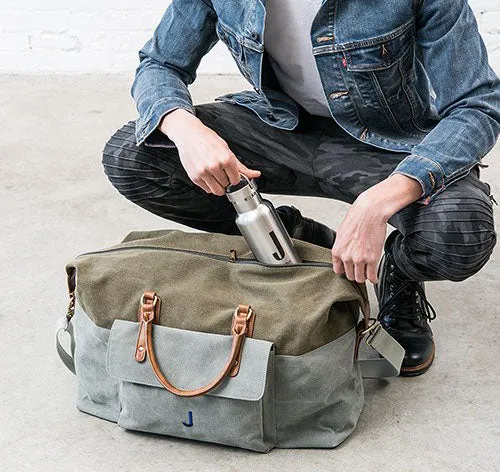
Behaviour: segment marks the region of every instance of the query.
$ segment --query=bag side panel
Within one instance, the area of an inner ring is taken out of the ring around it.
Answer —
[[[363,386],[359,368],[353,361],[355,330],[351,330],[338,339],[304,355],[298,356],[276,356],[275,373],[275,400],[278,443],[276,447],[283,448],[299,448],[303,447],[330,448],[337,446],[349,436],[355,428],[364,402]]]
[[[106,357],[110,330],[96,326],[89,318],[77,302],[73,319],[75,338],[75,351],[74,356],[77,381],[76,405],[79,410],[117,423],[120,410],[119,393],[119,382],[108,375],[106,368]]]

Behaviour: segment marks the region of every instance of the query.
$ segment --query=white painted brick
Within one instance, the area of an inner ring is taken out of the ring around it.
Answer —
[[[138,63],[137,52],[150,36],[170,2],[166,0],[86,0],[82,2],[69,2],[65,0],[0,0],[0,72],[46,73],[127,72],[133,73]],[[500,0],[470,0],[469,2],[475,13],[494,69],[500,74]],[[203,60],[198,73],[239,73],[232,58],[222,44],[218,44]]]
[[[0,51],[10,54],[12,59],[13,55],[13,51],[19,52],[28,50],[29,45],[27,35],[24,33],[14,33],[0,30]]]
[[[42,49],[51,51],[80,52],[82,48],[82,45],[78,35],[72,33],[67,31],[53,32],[42,31],[40,32],[33,32],[28,35],[29,49],[34,51]]]
[[[497,38],[497,43],[500,43],[500,10],[498,11],[490,11],[486,13],[481,15],[480,27],[483,32],[487,34],[495,35]]]
[[[469,4],[476,14],[480,11],[496,11],[500,10],[500,5],[498,1],[496,0],[469,0]]]

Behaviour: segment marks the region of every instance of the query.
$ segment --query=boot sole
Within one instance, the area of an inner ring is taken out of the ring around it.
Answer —
[[[435,346],[433,345],[432,353],[426,361],[416,366],[410,367],[405,367],[407,368],[402,367],[400,371],[400,377],[412,377],[424,374],[428,370],[432,364],[434,360],[435,356]]]

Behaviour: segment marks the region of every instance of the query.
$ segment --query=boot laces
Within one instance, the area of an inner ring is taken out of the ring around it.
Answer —
[[[407,280],[402,282],[400,286],[384,304],[379,310],[382,317],[389,316],[396,319],[405,319],[409,321],[419,321],[419,312],[422,313],[423,317],[430,321],[434,320],[436,316],[435,310],[426,297],[425,291],[422,285],[416,282]]]

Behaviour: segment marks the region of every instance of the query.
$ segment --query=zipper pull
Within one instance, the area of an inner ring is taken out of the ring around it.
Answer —
[[[230,256],[229,254],[228,261],[231,262],[235,262],[237,258],[237,253],[235,249],[231,249],[230,252]]]

